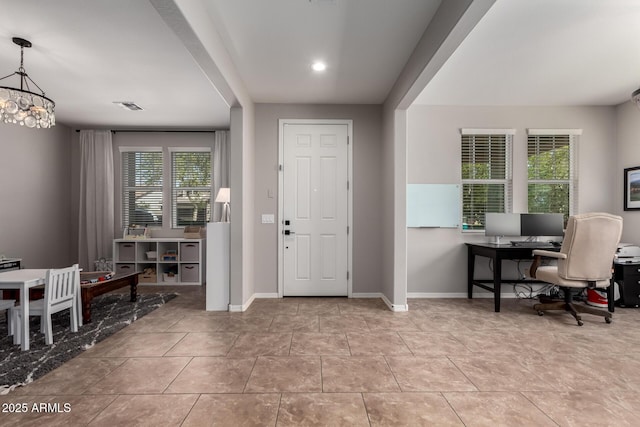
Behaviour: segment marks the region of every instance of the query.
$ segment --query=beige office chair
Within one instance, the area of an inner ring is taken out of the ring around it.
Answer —
[[[607,323],[611,323],[612,317],[610,312],[578,304],[573,304],[572,290],[590,288],[606,288],[611,284],[612,266],[618,244],[620,240],[622,231],[622,217],[604,213],[588,213],[570,217],[560,251],[556,252],[541,250],[533,250],[534,260],[531,266],[530,277],[559,286],[564,294],[564,301],[535,304],[533,308],[541,315],[547,310],[565,310],[571,313],[576,319],[579,326],[583,324],[581,317],[578,313],[587,313],[604,317]],[[557,258],[557,265],[551,266],[540,266],[541,257]]]
[[[80,291],[80,277],[78,263],[71,267],[60,269],[51,269],[46,271],[45,283],[44,298],[35,301],[29,302],[29,316],[41,316],[41,331],[45,336],[45,342],[48,346],[53,344],[53,339],[51,315],[58,312],[68,309],[70,310],[70,323],[72,332],[77,332],[79,324],[81,326],[79,300],[78,295]],[[12,308],[14,335],[14,344],[21,344],[20,340],[21,334],[21,310],[19,305]]]

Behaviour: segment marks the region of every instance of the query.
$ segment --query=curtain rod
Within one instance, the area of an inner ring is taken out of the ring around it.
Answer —
[[[203,130],[135,130],[119,129],[121,130],[115,129],[117,130],[111,130],[112,133],[123,132],[148,133],[146,132],[165,133],[214,133],[218,131],[227,131],[228,129]],[[80,131],[80,129],[75,130],[78,134]]]

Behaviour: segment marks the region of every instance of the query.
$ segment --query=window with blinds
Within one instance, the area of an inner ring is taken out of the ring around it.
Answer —
[[[172,186],[171,190],[172,198],[172,221],[173,227],[181,227],[191,225],[204,225],[210,221],[212,212],[211,205],[212,184],[211,169],[211,151],[191,152],[181,152],[173,151],[171,155],[171,168],[172,172],[171,179]]]
[[[122,152],[122,225],[126,227],[131,225],[150,226],[162,225],[163,195],[163,159],[162,152],[132,152]]]
[[[574,213],[577,200],[577,190],[576,145],[577,135],[569,134],[542,134],[530,130],[527,146],[528,170],[528,213],[563,213],[566,221]]]
[[[462,214],[463,230],[484,230],[485,218],[485,213],[490,212],[503,213],[511,211],[512,176],[511,171],[511,152],[512,134],[483,134],[462,132],[462,156],[461,160],[462,172]]]

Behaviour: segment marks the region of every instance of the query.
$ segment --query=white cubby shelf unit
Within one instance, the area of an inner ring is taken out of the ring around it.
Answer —
[[[116,273],[135,272],[140,273],[139,284],[175,285],[201,285],[205,283],[206,274],[205,257],[206,239],[166,238],[147,238],[145,239],[115,239],[113,251],[114,257],[114,268]],[[143,273],[152,269],[156,272],[156,277]]]

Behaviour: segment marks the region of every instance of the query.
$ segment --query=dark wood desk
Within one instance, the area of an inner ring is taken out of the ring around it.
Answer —
[[[473,298],[473,287],[474,285],[494,293],[494,306],[495,312],[500,312],[501,287],[502,283],[502,260],[528,260],[533,259],[533,250],[537,249],[554,250],[559,250],[559,248],[541,242],[540,246],[533,247],[529,246],[513,246],[509,244],[481,243],[466,243],[468,250],[468,299]],[[493,260],[493,279],[474,279],[475,261],[476,256],[482,256]],[[540,282],[531,279],[509,279],[508,283],[533,283]]]
[[[501,287],[502,283],[502,260],[528,260],[533,259],[533,250],[540,249],[559,251],[560,248],[552,245],[541,242],[540,246],[514,246],[510,244],[480,243],[466,243],[468,250],[468,298],[473,299],[473,285],[494,293],[494,308],[495,312],[500,312]],[[481,256],[489,258],[493,260],[493,279],[474,279],[475,261],[475,256]],[[608,307],[608,312],[614,312],[614,286],[607,287]],[[508,283],[547,283],[531,279],[508,279]]]

